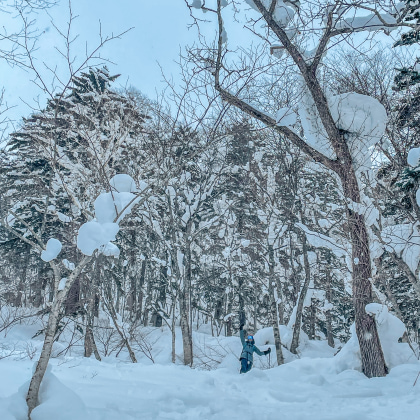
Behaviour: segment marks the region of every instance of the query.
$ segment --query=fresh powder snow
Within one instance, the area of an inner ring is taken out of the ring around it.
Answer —
[[[255,367],[248,373],[240,376],[238,357],[242,347],[238,336],[228,337],[212,337],[206,323],[193,333],[197,363],[194,369],[182,365],[178,358],[175,364],[170,363],[171,334],[167,328],[143,328],[152,346],[153,362],[141,352],[137,352],[139,364],[130,363],[126,352],[106,357],[100,363],[93,358],[83,358],[83,345],[75,345],[68,352],[64,351],[71,331],[66,329],[54,345],[53,355],[40,391],[40,405],[32,412],[32,420],[77,420],[186,419],[227,420],[247,418],[297,420],[389,420],[417,418],[420,407],[420,383],[413,386],[420,369],[420,363],[407,344],[397,342],[405,326],[382,305],[370,304],[366,310],[376,317],[386,359],[392,369],[387,377],[369,379],[361,373],[357,339],[354,332],[348,343],[333,350],[323,341],[308,340],[303,333],[297,357],[284,349],[286,364],[276,367],[273,332],[271,328],[264,328],[254,334],[257,346],[262,350],[272,347],[271,358],[255,356]],[[31,338],[41,325],[23,323],[10,330],[2,339],[0,349],[0,407],[0,419],[5,420],[26,420],[26,405],[25,396],[33,367],[42,346],[42,337]],[[291,343],[292,329],[281,325],[282,340],[285,346]],[[176,356],[182,355],[181,332],[177,326]]]

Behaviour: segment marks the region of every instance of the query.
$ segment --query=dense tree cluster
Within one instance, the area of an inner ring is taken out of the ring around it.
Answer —
[[[412,154],[419,145],[419,62],[395,70],[394,59],[384,51],[351,52],[337,49],[326,58],[330,42],[361,31],[390,31],[406,24],[409,29],[394,46],[400,48],[418,42],[419,5],[407,0],[405,7],[376,1],[353,4],[316,2],[310,7],[301,7],[299,2],[258,0],[246,2],[260,18],[247,21],[270,44],[273,57],[262,59],[253,53],[238,58],[227,48],[223,15],[230,2],[217,0],[215,10],[198,1],[188,7],[213,13],[220,27],[216,43],[188,49],[184,71],[193,75],[175,113],[131,90],[117,90],[107,68],[93,67],[73,75],[64,92],[51,97],[45,108],[31,115],[10,136],[0,155],[0,306],[27,309],[38,316],[48,316],[43,352],[28,393],[29,412],[35,406],[39,387],[55,340],[65,329],[72,329],[77,340],[84,343],[84,356],[100,359],[126,348],[133,363],[139,351],[154,359],[144,332],[150,326],[168,329],[172,335],[172,362],[178,361],[175,344],[178,333],[183,345],[182,363],[193,366],[199,363],[195,354],[194,332],[204,330],[216,336],[236,334],[241,323],[251,333],[267,326],[273,329],[277,365],[284,363],[285,353],[299,356],[299,346],[307,340],[323,340],[338,351],[349,338],[352,323],[359,341],[362,371],[369,377],[388,374],[374,315],[365,308],[373,301],[385,305],[406,324],[405,340],[418,347],[420,324],[420,241],[418,232],[420,215],[420,159]],[[106,221],[119,231],[112,243],[105,241],[88,253],[80,245],[81,226],[95,222],[102,230],[100,215],[110,211],[103,194],[112,202],[114,219]],[[296,15],[310,29],[309,34],[286,29]],[[306,35],[315,37],[318,49],[305,51]],[[131,185],[119,190],[115,176],[123,174]],[[373,12],[366,21],[355,17],[360,10]],[[200,105],[207,109],[202,117],[192,114]],[[312,24],[322,19],[322,30]],[[254,26],[263,19],[263,29]]]

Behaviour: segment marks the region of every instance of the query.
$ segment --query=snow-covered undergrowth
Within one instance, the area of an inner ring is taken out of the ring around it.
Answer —
[[[182,348],[181,333],[177,329],[176,364],[171,364],[171,334],[167,328],[147,328],[142,330],[150,347],[150,355],[137,351],[138,364],[131,364],[127,354],[122,351],[117,359],[114,352],[100,363],[93,358],[83,358],[82,340],[65,352],[71,332],[64,333],[55,345],[54,354],[40,391],[40,405],[32,412],[32,420],[68,420],[191,419],[240,419],[245,418],[299,420],[373,420],[417,418],[420,407],[420,381],[413,386],[420,369],[420,364],[407,344],[398,343],[398,336],[404,331],[399,320],[391,315],[380,305],[373,304],[366,309],[376,316],[386,359],[392,370],[387,377],[368,379],[361,373],[357,342],[354,335],[335,357],[338,348],[332,349],[323,341],[311,341],[303,334],[298,357],[284,349],[286,364],[279,367],[275,366],[275,352],[272,329],[266,327],[255,334],[256,345],[262,350],[272,346],[271,358],[255,356],[255,367],[246,375],[238,375],[239,364],[238,359],[241,348],[239,337],[212,337],[209,326],[203,324],[194,334],[195,368],[184,367],[181,362]],[[21,324],[9,330],[6,336],[2,335],[0,345],[0,420],[26,420],[25,397],[32,371],[42,345],[42,335],[31,339],[42,325],[38,324]],[[291,330],[282,325],[281,332],[285,345],[291,340]]]

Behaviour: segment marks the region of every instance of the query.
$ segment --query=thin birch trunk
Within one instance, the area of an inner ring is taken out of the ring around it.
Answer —
[[[172,314],[171,331],[171,335],[172,341],[171,339],[172,351],[172,363],[174,363],[175,365],[176,359],[176,339],[175,320],[175,315],[176,305],[176,301],[175,301],[172,306]]]
[[[296,316],[295,321],[293,332],[293,336],[290,348],[290,352],[297,355],[297,349],[299,345],[299,341],[301,326],[304,303],[306,297],[310,282],[310,268],[308,256],[306,236],[303,234],[303,241],[302,245],[304,264],[305,276],[305,280],[299,295],[297,306]]]
[[[60,318],[60,311],[71,287],[80,274],[83,269],[91,259],[91,257],[85,256],[78,265],[69,277],[63,290],[57,291],[61,278],[61,274],[57,265],[53,262],[49,262],[53,270],[55,282],[54,289],[54,297],[53,302],[49,316],[42,350],[29,386],[28,392],[26,397],[26,401],[28,406],[28,418],[30,419],[31,413],[38,404],[39,389],[46,371],[51,354],[55,335]]]
[[[269,289],[270,303],[271,321],[273,328],[273,332],[276,350],[277,365],[281,365],[284,364],[284,358],[282,350],[281,336],[280,335],[278,310],[275,293],[275,274],[274,270],[275,266],[274,255],[274,250],[272,245],[268,245],[269,261],[269,282],[270,280]]]
[[[88,290],[88,301],[86,319],[85,335],[84,344],[84,357],[90,358],[93,353],[98,361],[101,361],[101,357],[97,348],[93,333],[94,320],[95,312],[95,303],[97,290],[97,286],[99,282],[100,271],[98,258],[96,262],[95,272],[93,276],[93,281]]]
[[[112,320],[117,331],[120,336],[123,343],[126,347],[129,353],[130,358],[133,363],[138,363],[134,352],[132,349],[128,339],[122,327],[118,323],[117,314],[116,310],[113,305],[112,296],[109,285],[106,285],[105,288],[106,299],[104,299],[105,304],[110,314]]]
[[[329,310],[327,311],[326,312],[326,323],[327,335],[328,345],[333,348],[335,347],[333,334],[332,331],[332,320],[331,311]],[[330,273],[327,268],[326,275],[326,298],[329,304],[330,303],[331,303],[332,298],[331,283],[331,277]]]

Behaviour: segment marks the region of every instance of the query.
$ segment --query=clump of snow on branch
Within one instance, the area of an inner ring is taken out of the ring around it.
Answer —
[[[372,145],[379,141],[385,131],[387,119],[386,111],[383,105],[376,99],[370,96],[360,94],[352,92],[329,97],[329,107],[333,118],[336,123],[338,128],[345,131],[369,138]]]
[[[201,0],[193,0],[193,2],[189,5],[192,7],[197,9],[201,9],[202,5],[202,4]]]
[[[136,188],[134,181],[129,175],[121,174],[115,176],[111,179],[110,184],[116,191],[100,194],[94,202],[95,214],[95,219],[84,224],[80,227],[77,238],[77,246],[83,254],[91,256],[96,249],[101,248],[101,252],[107,256],[119,256],[119,250],[117,246],[111,243],[115,238],[119,230],[119,223],[126,215],[130,213],[133,206],[139,201],[140,197],[135,195]]]
[[[112,188],[113,188],[118,192],[136,192],[137,190],[136,185],[134,181],[129,175],[125,174],[117,174],[110,180],[110,184]]]
[[[63,264],[68,270],[73,271],[75,269],[75,265],[74,263],[69,261],[66,259],[65,258],[62,262]]]
[[[358,16],[354,15],[351,17],[346,18],[341,20],[335,24],[335,29],[350,29],[355,32],[364,31],[374,31],[383,30],[387,34],[396,29],[398,29],[397,24],[397,19],[392,15],[385,12],[380,14],[372,13],[368,15],[364,16]],[[387,26],[389,25],[395,25],[393,26]]]
[[[420,162],[420,148],[412,148],[409,152],[407,158],[407,164],[414,168],[418,166]]]
[[[83,254],[91,256],[95,250],[102,246],[107,245],[111,241],[116,240],[116,235],[119,231],[119,227],[117,223],[104,223],[102,224],[95,220],[92,220],[82,225],[79,230],[77,240],[77,246]]]
[[[62,213],[57,211],[57,213],[56,213],[60,221],[65,222],[63,223],[68,223],[72,221],[72,218]]]
[[[41,252],[41,259],[46,262],[48,262],[56,258],[61,251],[62,247],[62,245],[60,241],[56,239],[52,238],[50,239],[49,239],[46,245],[46,249]]]
[[[59,283],[58,288],[59,292],[61,290],[64,290],[65,287],[67,282],[67,278],[62,278]]]
[[[380,102],[372,97],[351,92],[333,96],[334,95],[327,96],[329,108],[333,119],[337,127],[347,134],[346,138],[348,142],[352,157],[357,170],[370,167],[370,157],[369,148],[376,144],[381,138],[385,131],[387,119],[386,110]],[[301,122],[307,142],[315,149],[330,158],[335,159],[336,155],[330,144],[328,136],[319,116],[315,103],[308,91],[303,96],[298,110]]]
[[[297,115],[292,109],[288,108],[282,108],[280,109],[279,109],[276,115],[276,121],[277,125],[282,126],[291,126],[297,123]]]
[[[281,0],[278,0],[274,10],[273,17],[277,24],[281,27],[286,27],[293,18],[295,14],[295,10],[289,2],[285,2]],[[258,12],[259,10],[254,1],[250,0],[245,0],[248,5]],[[261,2],[268,11],[271,5],[272,0],[261,0]]]

